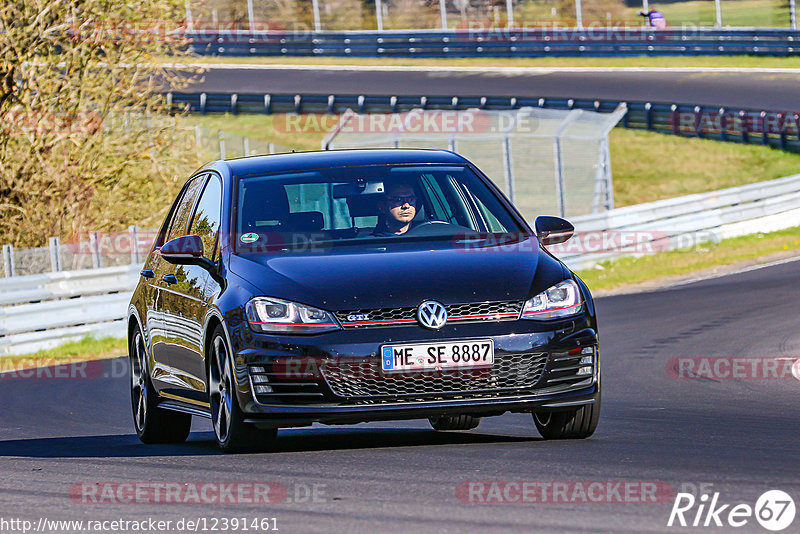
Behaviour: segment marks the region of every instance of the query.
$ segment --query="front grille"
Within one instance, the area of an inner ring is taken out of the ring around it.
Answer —
[[[489,369],[458,370],[422,372],[410,374],[383,374],[379,358],[369,358],[329,361],[322,369],[323,376],[336,396],[348,399],[356,399],[366,397],[406,397],[425,398],[466,394],[504,393],[510,390],[532,389],[539,381],[545,369],[547,361],[547,353],[523,353],[521,354],[496,354],[494,365]]]
[[[404,307],[401,308],[365,309],[336,312],[336,316],[344,328],[357,328],[406,325],[416,323],[417,307]],[[523,301],[513,301],[509,302],[490,302],[447,305],[448,322],[468,322],[514,320],[518,319],[523,305]]]

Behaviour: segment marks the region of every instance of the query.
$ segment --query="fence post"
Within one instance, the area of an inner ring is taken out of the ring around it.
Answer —
[[[184,5],[185,9],[185,14],[187,26],[187,30],[192,31],[193,29],[193,19],[191,9],[188,0],[187,0]]]
[[[97,231],[89,231],[90,245],[90,249],[92,257],[92,262],[93,268],[97,269],[102,267],[102,259],[100,253],[100,243],[99,236]]]
[[[376,14],[377,29],[379,32],[383,31],[383,21],[382,4],[382,0],[375,0]]]
[[[789,0],[790,21],[790,25],[791,29],[797,29],[796,20],[796,5],[795,0]]]
[[[583,29],[582,18],[582,9],[581,0],[575,0],[576,16],[576,25],[578,29]]]
[[[321,25],[320,12],[318,0],[312,0],[312,7],[314,23],[314,32],[321,32]]]
[[[561,140],[560,136],[554,136],[554,157],[555,179],[558,212],[560,217],[565,217],[564,186],[563,166],[561,144]]]
[[[255,31],[255,24],[254,13],[253,0],[247,0],[248,19],[249,25],[249,31],[252,35]]]
[[[271,143],[268,143],[268,153],[270,154],[274,154],[275,152],[275,146],[273,142],[269,142]]]
[[[514,197],[514,181],[511,150],[510,139],[508,135],[504,135],[502,147],[503,165],[504,174],[507,196],[513,203]]]
[[[138,233],[138,229],[136,225],[132,225],[128,227],[129,234],[129,238],[131,245],[130,254],[131,260],[131,264],[139,264],[140,262],[139,252]]]
[[[222,130],[218,131],[219,151],[219,159],[223,159],[222,160],[226,159],[226,152],[225,139]]]
[[[447,17],[446,4],[446,0],[439,0],[440,7],[441,27],[443,31],[448,29]],[[791,0],[792,2],[795,0]]]
[[[11,277],[15,276],[15,270],[13,249],[13,245],[7,244],[2,247],[4,269],[6,277]]]
[[[202,159],[201,146],[201,131],[199,125],[195,125],[194,128],[195,137],[196,149],[197,156],[199,160]]]
[[[250,152],[249,139],[248,137],[242,137],[242,141],[243,151],[245,157],[250,156]]]
[[[720,28],[722,25],[722,20],[721,7],[720,0],[715,0],[715,6],[716,18],[715,27]]]
[[[49,245],[51,265],[51,272],[57,272],[62,271],[62,261],[60,249],[60,239],[57,237],[49,237]]]

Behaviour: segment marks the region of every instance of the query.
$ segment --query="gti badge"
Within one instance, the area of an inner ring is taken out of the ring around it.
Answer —
[[[440,303],[436,301],[424,301],[419,307],[417,313],[417,321],[422,327],[434,330],[437,330],[443,327],[447,323],[448,316],[446,308]]]

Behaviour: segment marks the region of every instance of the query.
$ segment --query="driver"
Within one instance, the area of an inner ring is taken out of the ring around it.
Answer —
[[[416,214],[417,199],[413,185],[407,182],[394,182],[387,186],[382,200],[377,204],[381,217],[372,235],[378,237],[387,237],[405,234],[412,226],[412,222]]]

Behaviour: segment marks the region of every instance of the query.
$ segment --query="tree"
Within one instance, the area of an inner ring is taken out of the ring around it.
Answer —
[[[152,59],[157,55],[179,52],[185,43],[179,31],[183,13],[182,0],[5,0],[0,8],[0,242],[29,246],[41,246],[49,236],[79,234],[89,229],[110,230],[132,223],[145,223],[163,211],[165,189],[174,190],[181,172],[194,163],[180,154],[171,122],[159,119],[167,112],[162,90],[185,83],[185,77],[156,65]]]

